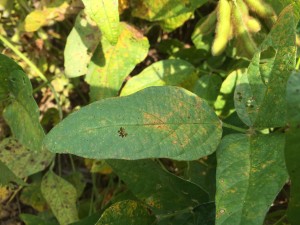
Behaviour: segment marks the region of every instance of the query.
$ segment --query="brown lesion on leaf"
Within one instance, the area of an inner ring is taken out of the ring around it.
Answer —
[[[125,128],[121,127],[120,128],[118,131],[119,136],[123,138],[127,136],[128,134],[125,130]]]

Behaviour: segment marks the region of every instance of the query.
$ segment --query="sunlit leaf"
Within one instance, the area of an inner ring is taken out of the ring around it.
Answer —
[[[195,72],[195,68],[191,64],[186,61],[177,59],[171,59],[167,60],[162,60],[152,64],[146,68],[139,74],[135,76],[128,80],[126,84],[123,88],[121,92],[121,96],[129,95],[150,86],[163,86],[167,85],[178,86],[182,84],[186,80],[192,77]]]
[[[101,42],[93,56],[92,61],[89,65],[86,81],[90,84],[90,99],[93,101],[109,97],[117,96],[118,92],[121,87],[124,80],[134,68],[139,63],[146,57],[148,51],[149,45],[147,38],[143,36],[141,32],[129,25],[121,22],[120,27],[120,35],[118,41],[115,46],[111,45],[106,39],[101,39]]]
[[[67,39],[67,42],[64,51],[64,58],[65,72],[68,77],[74,77],[86,74],[87,72],[87,67],[89,63],[93,53],[98,45],[100,41],[100,32],[98,28],[95,23],[85,15],[83,10],[77,17],[73,28]]]
[[[110,44],[114,45],[117,43],[119,34],[119,27],[119,17],[118,4],[118,0],[82,0],[85,6],[85,8],[87,15],[94,20],[100,29],[104,37],[108,40]]]

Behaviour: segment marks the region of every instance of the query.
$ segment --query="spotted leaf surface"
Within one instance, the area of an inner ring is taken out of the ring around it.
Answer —
[[[41,185],[41,189],[43,196],[47,202],[51,209],[53,213],[58,220],[61,225],[67,225],[78,220],[76,205],[76,195],[77,197],[76,189],[68,182],[51,171],[49,171],[43,178]]]
[[[127,97],[109,98],[93,103],[72,114],[55,127],[47,136],[43,146],[53,152],[62,153],[69,153],[88,158],[105,159],[137,159],[157,157],[164,157],[181,160],[192,160],[205,156],[214,152],[220,140],[222,131],[220,121],[207,103],[192,93],[181,88],[169,86],[167,87],[150,87]]]
[[[39,122],[39,109],[32,95],[32,87],[29,79],[20,66],[11,59],[4,55],[0,54],[0,103],[4,104],[5,107],[3,112],[3,116],[5,120],[10,127],[16,139],[23,145],[31,150],[36,151],[40,151],[43,138],[44,138],[44,132]]]
[[[153,225],[156,219],[155,216],[151,214],[151,212],[147,207],[140,203],[135,201],[130,200],[126,200],[126,201],[117,202],[104,211],[104,212],[97,223],[94,225],[116,225],[114,224],[123,225],[142,225],[140,224],[147,225]]]
[[[284,148],[285,138],[283,134],[255,135],[233,134],[224,137],[217,151],[217,172],[216,176],[217,180],[216,203],[216,225],[259,225],[263,224],[265,216],[278,193],[282,188],[288,178],[285,166],[284,157]]]
[[[260,51],[254,56],[246,74],[242,76],[238,85],[235,91],[235,106],[238,114],[242,121],[249,126],[253,126],[261,128],[276,127],[284,126],[284,120],[286,113],[286,101],[284,97],[285,96],[287,80],[292,70],[294,69],[296,60],[295,27],[297,22],[294,15],[292,6],[285,9],[280,15],[276,23],[269,34],[260,47]]]
[[[290,77],[288,82],[287,91],[287,122],[289,127],[286,134],[285,157],[288,171],[291,179],[290,199],[288,211],[288,218],[291,224],[300,224],[300,219],[299,215],[300,211],[300,195],[299,191],[300,187],[300,167],[299,163],[300,159],[300,143],[299,139],[300,135],[300,72],[294,72]]]

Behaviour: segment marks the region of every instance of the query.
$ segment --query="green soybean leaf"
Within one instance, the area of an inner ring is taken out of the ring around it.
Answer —
[[[11,185],[12,182],[17,184],[20,185],[26,185],[26,183],[15,175],[4,163],[0,161],[0,172],[1,170],[0,177],[0,187],[3,186]]]
[[[100,44],[96,50],[88,67],[88,72],[85,80],[90,84],[90,99],[93,101],[109,97],[117,96],[118,92],[121,87],[124,80],[134,68],[139,63],[145,58],[148,52],[149,44],[147,38],[142,35],[143,34],[133,27],[124,23],[120,23],[120,35],[117,44],[114,46],[109,43],[106,39],[102,39]]]
[[[290,77],[288,82],[286,100],[287,98],[287,122],[289,127],[286,133],[286,137],[285,156],[287,168],[290,176],[291,181],[290,198],[288,210],[288,218],[291,224],[300,224],[300,215],[299,217],[300,209],[300,192],[299,194],[300,186],[300,167],[299,163],[300,159],[300,153],[299,151],[300,147],[300,143],[299,139],[300,135],[300,72],[294,72]]]
[[[58,220],[61,225],[66,225],[78,221],[78,218],[76,206],[76,194],[77,196],[76,190],[71,184],[55,174],[50,170],[43,178],[41,185],[41,190],[44,198],[45,198],[53,213]]]
[[[132,16],[137,17],[151,21],[163,20],[178,16],[185,13],[192,12],[199,7],[207,2],[207,0],[183,0],[185,1],[179,0],[159,0],[161,1],[153,0],[133,0],[131,1],[132,9]]]
[[[162,60],[152,64],[145,69],[139,74],[135,76],[128,80],[126,84],[123,88],[121,92],[121,96],[129,95],[150,86],[160,86],[169,85],[176,86],[182,84],[186,80],[192,77],[195,72],[195,67],[186,61],[177,59],[169,59],[167,60]]]
[[[284,159],[284,148],[285,138],[283,134],[254,135],[232,134],[224,137],[217,151],[217,181],[216,204],[216,225],[259,225],[263,224],[265,216],[275,198],[287,180],[288,176],[286,171]]]
[[[188,20],[192,17],[193,13],[189,12],[187,12],[174,17],[168,18],[164,20],[159,23],[161,27],[162,27],[164,31],[169,32],[170,32],[176,29],[181,26]]]
[[[193,160],[210,154],[214,152],[220,140],[222,131],[220,122],[216,115],[206,102],[190,92],[178,87],[167,86],[165,87],[151,87],[129,96],[116,98],[105,99],[91,104],[72,114],[55,127],[45,138],[44,146],[52,152],[69,153],[88,158],[105,159],[137,159],[157,157],[164,157],[181,160]]]
[[[244,70],[235,70],[229,74],[223,82],[220,89],[219,94],[214,105],[217,115],[221,117],[221,118],[225,118],[234,112],[234,91],[239,80],[244,72]],[[240,96],[238,96],[236,100],[240,100]]]
[[[19,142],[31,150],[36,151],[40,151],[43,138],[44,138],[44,132],[39,122],[39,109],[32,95],[32,87],[30,81],[20,66],[19,66],[11,59],[4,55],[0,54],[0,102],[4,101],[5,108],[4,109],[3,116],[7,123],[10,127],[14,135]]]
[[[286,89],[286,84],[291,71],[294,69],[295,65],[297,48],[295,44],[295,27],[297,22],[293,13],[293,9],[290,5],[281,13],[276,24],[273,27],[271,31],[260,47],[260,51],[254,56],[247,72],[242,77],[235,91],[235,106],[238,114],[242,121],[249,126],[253,126],[262,128],[277,127],[284,126],[284,120],[286,112],[286,99],[284,98]]]
[[[147,207],[140,203],[135,201],[129,200],[126,201],[122,201],[114,204],[104,211],[104,212],[97,223],[94,225],[117,225],[115,224],[122,225],[142,225],[140,224],[147,225],[153,225],[156,219],[155,217]]]
[[[53,159],[54,154],[46,150],[42,150],[38,152],[31,151],[23,146],[16,140],[12,138],[5,138],[0,144],[0,160],[8,166],[18,177],[22,178],[26,177],[43,170],[48,166]]]
[[[180,213],[175,213],[171,216],[167,214],[165,219],[162,215],[162,220],[158,215],[158,225],[215,225],[215,206],[214,202],[209,202],[207,203],[201,204],[195,207]]]
[[[119,35],[119,17],[118,4],[118,0],[85,0],[81,1],[83,2],[85,6],[85,10],[88,16],[94,20],[100,29],[104,37],[108,40],[110,44],[114,45],[117,43]]]
[[[93,53],[98,45],[100,41],[100,32],[98,28],[90,18],[82,10],[78,15],[76,19],[75,24],[72,30],[67,39],[67,40],[64,52],[64,60],[65,72],[66,76],[71,77],[75,77],[83,75],[87,73],[87,67],[89,63]]]
[[[205,75],[201,77],[200,77],[194,87],[194,91],[192,91],[200,97],[206,100],[209,104],[213,106],[217,98],[222,84],[222,80],[220,76],[216,75]]]
[[[35,215],[22,213],[21,215],[20,213],[20,217],[25,224],[28,225],[58,225],[58,223],[48,222],[50,221],[45,220],[45,219]]]
[[[178,177],[162,169],[161,166],[152,160],[148,159],[144,160],[137,160],[133,161],[125,160],[107,160],[114,170],[126,184],[131,192],[139,199],[149,206],[157,214],[171,213],[172,212],[182,210],[194,206],[194,207],[200,204],[208,201],[208,193],[195,184]]]

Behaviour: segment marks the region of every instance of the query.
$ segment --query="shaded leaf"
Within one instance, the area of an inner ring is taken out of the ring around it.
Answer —
[[[137,17],[151,21],[163,20],[166,19],[178,16],[185,13],[192,12],[197,8],[206,3],[208,1],[206,0],[183,0],[185,1],[179,0],[159,0],[161,1],[153,0],[133,0],[131,1],[132,7],[132,16]]]
[[[4,100],[5,110],[4,108],[3,116],[7,123],[10,127],[14,135],[19,142],[31,150],[36,151],[40,151],[42,141],[44,137],[44,132],[39,122],[39,109],[32,95],[32,87],[30,81],[20,66],[19,66],[11,59],[4,55],[0,54],[0,102]]]
[[[61,225],[65,225],[69,224],[78,220],[76,205],[76,190],[71,184],[55,174],[50,170],[43,178],[41,185],[41,190],[43,195],[51,209],[53,213],[58,220]]]
[[[208,201],[208,193],[195,184],[180,178],[162,169],[160,165],[149,159],[145,160],[137,160],[133,161],[123,160],[107,160],[114,170],[126,184],[131,192],[139,199],[149,206],[157,214],[171,213],[172,212],[182,210]]]
[[[12,184],[13,183],[15,183],[19,185],[26,185],[26,183],[15,175],[5,164],[0,161],[0,169],[1,173],[0,174],[0,186],[8,186]]]
[[[260,51],[254,56],[246,74],[243,75],[235,91],[235,106],[238,114],[242,121],[249,126],[253,126],[263,128],[284,126],[284,119],[286,112],[286,102],[285,98],[286,84],[291,71],[294,69],[296,57],[295,32],[296,21],[293,12],[293,8],[290,6],[285,9],[281,14],[277,22],[273,27],[271,31],[260,47]]]
[[[87,72],[87,67],[89,63],[93,53],[98,45],[100,41],[100,32],[98,28],[91,19],[87,17],[82,10],[78,15],[76,19],[75,24],[72,30],[67,39],[66,45],[64,51],[64,60],[65,72],[66,76],[70,77],[74,77],[86,74]]]
[[[146,68],[139,74],[129,79],[123,88],[121,92],[121,96],[129,95],[150,86],[163,86],[168,85],[177,86],[181,84],[186,80],[192,77],[195,72],[195,68],[189,63],[183,60],[175,59],[171,59],[167,60],[162,60],[152,64]]]
[[[143,36],[140,32],[133,27],[124,23],[120,23],[120,35],[117,44],[113,47],[106,39],[102,39],[100,44],[96,50],[88,67],[88,72],[85,80],[90,84],[90,99],[93,101],[109,97],[117,96],[118,92],[121,87],[124,80],[134,68],[139,63],[146,57],[148,51],[149,45],[147,38]]]
[[[142,204],[135,201],[129,200],[120,202],[114,204],[104,211],[104,212],[97,223],[94,225],[116,225],[114,224],[123,225],[142,225],[140,224],[147,225],[152,225],[156,219],[154,215],[152,215],[150,210],[145,206]]]
[[[28,225],[56,225],[52,223],[47,221],[40,217],[35,215],[22,213],[21,215],[20,213],[20,217],[25,224]]]
[[[217,182],[216,205],[216,225],[246,225],[263,224],[265,216],[275,198],[285,183],[288,177],[285,166],[283,151],[284,149],[285,138],[283,134],[255,135],[233,134],[224,137],[217,151]]]
[[[48,166],[53,159],[54,154],[46,150],[42,150],[38,152],[31,151],[23,146],[14,139],[12,138],[5,138],[0,144],[0,160],[8,166],[18,177],[22,178],[26,177],[43,170]]]
[[[299,215],[300,211],[300,167],[299,163],[300,159],[300,143],[299,139],[300,135],[300,72],[295,72],[290,75],[287,87],[287,93],[286,97],[287,103],[287,122],[289,127],[286,134],[285,158],[287,167],[290,177],[291,181],[290,198],[288,212],[288,218],[291,224],[300,224],[300,219]]]
[[[213,75],[205,75],[199,78],[197,82],[194,87],[194,91],[192,91],[200,97],[204,99],[211,105],[213,105],[217,98],[222,84],[222,80],[220,76],[211,74]]]
[[[108,40],[110,44],[114,45],[117,43],[119,35],[119,17],[118,4],[118,0],[82,0],[85,6],[85,10],[87,14],[91,18],[94,20],[100,29],[104,37]]]
[[[116,98],[105,99],[91,104],[72,114],[55,127],[47,136],[44,143],[46,148],[53,152],[69,153],[88,158],[105,159],[137,159],[157,157],[165,157],[180,160],[192,160],[205,156],[214,152],[220,140],[222,131],[220,121],[207,103],[195,95],[181,88],[169,86],[164,87],[151,87],[129,96]]]
[[[215,205],[212,201],[208,203],[202,204],[190,209],[190,211],[179,213],[178,214],[173,216],[165,215],[167,219],[163,219],[158,222],[158,225],[214,225],[215,223]]]

